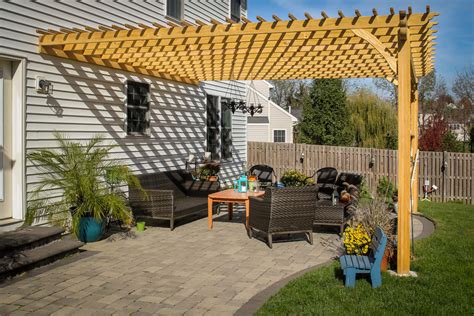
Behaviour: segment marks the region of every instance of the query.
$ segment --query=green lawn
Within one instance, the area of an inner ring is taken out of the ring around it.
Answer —
[[[472,253],[474,249],[474,231],[473,226],[474,206],[453,203],[420,203],[420,212],[435,220],[437,226],[434,234],[429,238],[415,242],[415,257],[410,268],[418,273],[418,278],[406,278],[392,277],[383,272],[382,288],[372,289],[369,282],[363,278],[357,280],[355,289],[344,288],[342,280],[335,277],[340,273],[338,261],[327,267],[314,270],[291,282],[263,305],[256,315],[289,315],[302,314],[335,315],[352,314],[375,315],[379,314],[398,315],[474,315],[474,266]]]

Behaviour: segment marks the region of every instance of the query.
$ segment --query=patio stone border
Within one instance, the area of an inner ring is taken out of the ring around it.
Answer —
[[[254,296],[246,303],[238,309],[234,315],[239,316],[253,315],[269,298],[276,294],[279,290],[285,286],[291,281],[315,269],[323,267],[328,266],[335,260],[333,259],[306,269],[302,270],[276,282]],[[423,239],[432,235],[436,227],[436,223],[421,213],[416,213],[418,214],[414,214],[420,221],[422,223],[423,227],[422,233],[415,238],[415,240]]]

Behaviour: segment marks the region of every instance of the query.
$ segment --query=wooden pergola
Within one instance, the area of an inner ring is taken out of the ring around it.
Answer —
[[[417,179],[418,169],[416,160],[418,148],[418,101],[417,80],[430,72],[433,68],[435,22],[431,20],[438,15],[427,7],[425,13],[413,13],[410,6],[407,11],[396,12],[391,7],[389,15],[381,15],[373,8],[371,16],[363,16],[357,9],[354,16],[345,16],[341,10],[336,18],[330,18],[324,11],[318,20],[305,12],[305,19],[300,20],[290,13],[285,21],[274,14],[271,22],[257,16],[255,23],[244,17],[239,24],[227,18],[225,23],[213,20],[208,23],[199,20],[175,22],[169,21],[166,25],[154,22],[135,25],[116,25],[79,28],[61,28],[57,30],[40,30],[39,51],[44,54],[191,84],[212,80],[263,80],[329,78],[385,78],[398,86],[398,191],[399,196],[398,239],[398,274],[407,274],[410,269],[410,210],[417,211],[418,186]],[[412,174],[415,181],[411,183]]]

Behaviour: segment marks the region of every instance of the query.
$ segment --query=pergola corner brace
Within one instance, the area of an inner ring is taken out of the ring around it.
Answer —
[[[352,29],[352,32],[357,36],[364,40],[374,47],[384,58],[387,62],[392,71],[396,74],[397,72],[397,62],[396,58],[389,53],[386,47],[378,38],[368,31],[363,29]]]

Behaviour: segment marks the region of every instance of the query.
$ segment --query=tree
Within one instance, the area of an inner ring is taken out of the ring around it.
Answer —
[[[470,149],[471,153],[474,153],[474,125],[472,128],[471,126],[470,135]]]
[[[470,132],[474,124],[473,119],[474,112],[473,107],[474,73],[474,65],[471,64],[462,71],[458,72],[453,84],[452,90],[457,99],[457,107],[458,111],[457,116],[457,120],[461,125],[463,129],[463,133],[464,143],[467,144],[470,137],[470,139],[472,144],[472,136],[470,136]]]
[[[467,66],[462,72],[458,72],[453,84],[452,90],[455,96],[460,100],[464,98],[470,101],[471,105],[473,103],[474,83],[474,65]]]
[[[419,145],[420,150],[425,151],[443,151],[443,139],[445,135],[448,131],[448,125],[445,119],[442,116],[434,114],[436,115],[430,116],[430,117],[422,128],[422,130],[420,134]]]
[[[350,116],[347,107],[347,102],[342,80],[338,79],[315,79],[312,83],[310,90],[309,96],[305,98],[302,122],[299,124],[297,141],[302,143],[328,145],[352,145],[354,137],[352,128],[350,122]]]
[[[389,103],[396,108],[397,108],[398,104],[398,90],[397,86],[387,80],[383,78],[378,78],[373,80],[375,87],[380,90],[386,93],[387,97],[386,98]]]
[[[281,106],[288,109],[290,106],[296,108],[302,106],[303,99],[307,96],[308,92],[308,85],[306,80],[270,80],[269,82],[274,86],[271,97],[272,101]]]
[[[396,149],[397,145],[397,114],[395,109],[389,104],[373,92],[366,88],[362,88],[355,91],[348,99],[348,107],[351,114],[351,122],[354,129],[355,137],[355,145],[359,147],[380,148],[385,148]]]
[[[455,135],[450,131],[449,131],[443,136],[442,141],[442,147],[443,151],[452,152],[462,152],[464,151],[464,147],[462,142],[458,141]]]
[[[424,127],[427,111],[430,103],[433,99],[436,85],[436,71],[434,70],[425,76],[419,79],[418,87],[419,97],[418,95],[419,105],[419,112],[421,116],[419,120],[419,125]]]
[[[454,99],[449,93],[446,83],[443,77],[438,75],[434,71],[422,78],[419,83],[419,99],[421,112],[420,133],[419,143],[420,145],[420,150],[435,151],[451,150],[453,144],[451,135],[448,135],[449,131],[449,123],[455,121],[455,114]]]

